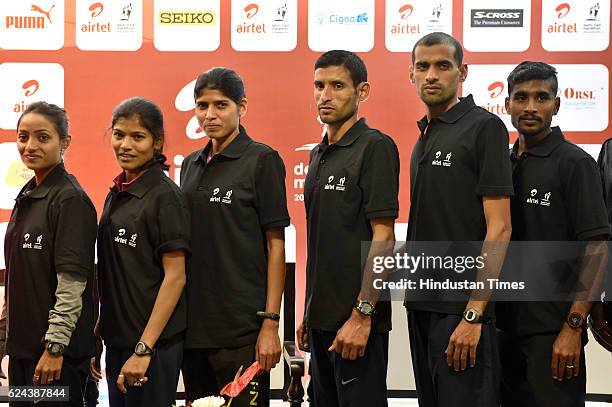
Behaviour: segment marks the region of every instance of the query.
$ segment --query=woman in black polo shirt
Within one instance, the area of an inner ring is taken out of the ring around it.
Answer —
[[[114,179],[114,184],[106,199],[98,233],[98,249],[101,308],[100,329],[106,348],[106,367],[110,406],[170,406],[174,403],[183,349],[183,343],[186,320],[183,288],[185,284],[185,257],[189,252],[189,215],[179,188],[163,172],[165,158],[162,154],[164,139],[163,117],[159,108],[151,101],[141,98],[131,98],[118,105],[113,113],[111,144],[122,172]]]
[[[8,323],[7,352],[9,356],[9,382],[11,386],[54,385],[69,386],[69,402],[54,401],[47,404],[57,406],[83,406],[81,384],[86,376],[88,362],[93,350],[93,304],[91,294],[93,279],[94,253],[96,233],[96,214],[94,206],[75,178],[64,169],[63,156],[71,141],[68,129],[68,120],[65,110],[55,105],[36,101],[26,109],[17,123],[17,145],[22,161],[34,174],[18,195],[5,236],[5,247]]]
[[[276,151],[250,138],[240,122],[247,108],[243,82],[235,71],[225,68],[214,68],[200,75],[196,81],[194,93],[196,105],[195,112],[200,126],[210,140],[205,147],[190,154],[183,162],[181,170],[181,185],[191,209],[193,255],[188,262],[188,323],[183,371],[187,400],[220,393],[219,389],[233,379],[240,366],[249,367],[256,359],[266,373],[279,362],[281,349],[278,331],[278,316],[284,285],[284,228],[290,224],[286,205],[284,164]],[[239,397],[232,400],[232,407],[269,405],[269,377],[268,373],[258,376]]]

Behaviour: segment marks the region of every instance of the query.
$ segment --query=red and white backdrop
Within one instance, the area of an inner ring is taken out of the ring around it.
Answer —
[[[362,105],[361,112],[373,126],[392,136],[398,145],[402,161],[399,222],[407,221],[409,205],[408,159],[418,134],[415,123],[425,112],[407,75],[414,41],[430,31],[450,32],[463,43],[470,73],[461,93],[473,93],[477,103],[497,114],[510,126],[503,104],[507,92],[505,78],[514,65],[525,60],[541,60],[555,65],[559,69],[561,110],[556,120],[570,138],[596,156],[600,145],[608,136],[610,93],[610,0],[601,0],[271,0],[16,0],[0,2],[0,232],[3,236],[16,193],[30,176],[20,161],[15,144],[17,118],[27,105],[40,99],[66,106],[71,120],[72,144],[64,159],[69,170],[75,174],[100,211],[111,180],[119,170],[111,150],[108,130],[112,108],[125,98],[137,95],[152,99],[161,107],[165,115],[170,176],[177,180],[183,156],[207,143],[205,135],[199,130],[193,114],[192,84],[198,74],[214,66],[228,66],[240,73],[246,84],[249,107],[243,123],[253,137],[279,150],[287,168],[287,196],[292,222],[288,240],[288,254],[297,264],[297,315],[302,315],[305,260],[305,217],[303,205],[303,188],[310,148],[320,140],[322,131],[313,97],[313,65],[318,55],[329,49],[348,49],[360,53],[367,65],[372,86],[371,97]]]

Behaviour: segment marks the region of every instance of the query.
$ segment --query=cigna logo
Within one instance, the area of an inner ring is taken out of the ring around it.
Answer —
[[[555,10],[557,13],[557,18],[562,18],[564,17],[570,12],[571,8],[570,4],[566,3],[560,3],[555,9]]]
[[[413,14],[414,8],[411,4],[405,4],[399,8],[400,18],[404,20],[406,19]]]
[[[253,3],[249,4],[244,8],[244,11],[246,14],[247,19],[253,18],[258,12],[259,11],[259,7],[257,4]]]
[[[11,16],[7,15],[5,18],[5,28],[10,29],[45,29],[47,26],[47,22],[52,25],[51,11],[55,8],[55,4],[50,7],[49,10],[45,10],[34,4],[30,7],[30,11],[36,13],[35,15],[22,16]]]
[[[92,18],[98,17],[103,11],[104,10],[104,6],[103,3],[99,2],[95,2],[89,6],[89,10]]]
[[[24,92],[24,96],[29,97],[35,94],[38,90],[40,86],[39,82],[38,81],[33,79],[34,80],[29,80],[23,83],[22,88],[22,89],[26,91]]]
[[[504,83],[500,81],[497,81],[490,84],[487,89],[489,92],[490,98],[496,98],[501,95],[505,88]]]

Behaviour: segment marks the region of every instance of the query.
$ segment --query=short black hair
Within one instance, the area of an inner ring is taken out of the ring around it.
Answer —
[[[507,79],[508,83],[508,94],[510,95],[515,85],[524,82],[534,80],[545,80],[549,82],[553,91],[553,94],[556,96],[558,89],[557,71],[554,67],[545,63],[541,62],[524,61],[517,65],[509,75]]]
[[[344,66],[349,72],[354,85],[356,86],[363,82],[367,82],[367,69],[364,62],[359,56],[352,52],[344,50],[333,50],[326,52],[319,57],[315,63],[314,69],[325,68],[332,66]]]
[[[455,52],[454,53],[455,62],[460,66],[463,60],[463,49],[461,44],[452,36],[443,32],[433,32],[422,37],[416,42],[413,48],[412,53],[412,63],[415,64],[415,51],[418,46],[425,46],[427,47],[437,45],[449,45],[453,47]]]
[[[230,68],[220,67],[215,67],[199,75],[194,86],[194,99],[200,97],[203,90],[208,89],[218,90],[238,105],[245,97],[245,89],[243,81],[239,74]]]

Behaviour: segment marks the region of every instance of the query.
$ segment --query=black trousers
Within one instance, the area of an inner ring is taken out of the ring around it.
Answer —
[[[451,335],[461,320],[462,316],[442,314],[424,311],[409,311],[408,316],[411,353],[419,405],[425,407],[454,407],[459,406],[482,407],[499,407],[499,358],[497,345],[496,330],[494,320],[489,320],[482,324],[481,338],[477,347],[476,363],[474,367],[469,367],[464,371],[456,372],[453,367],[447,365],[445,351]]]
[[[366,348],[365,355],[354,360],[343,359],[337,352],[328,350],[336,336],[336,332],[310,330],[309,335],[311,354],[310,366],[312,370],[311,374],[312,394],[311,405],[318,407],[387,407],[387,389],[386,382],[388,359],[388,333],[381,334],[371,333]]]
[[[54,381],[52,386],[69,386],[69,401],[65,402],[51,401],[35,403],[30,402],[9,402],[10,407],[34,406],[39,407],[83,407],[83,391],[87,377],[88,371],[88,360],[76,360],[64,357],[60,379],[59,381]],[[9,357],[9,371],[8,377],[10,386],[33,386],[33,380],[34,372],[39,360],[20,359]]]
[[[116,384],[120,371],[125,362],[133,355],[133,349],[107,348],[106,353],[106,377],[108,385],[109,403],[111,407],[142,407],[146,406],[169,407],[175,404],[177,388],[183,352],[183,340],[172,340],[167,344],[156,346],[146,373],[148,381],[140,387],[129,387],[126,382],[127,394],[121,393]]]
[[[558,335],[536,335],[518,338],[503,331],[499,331],[500,352],[502,367],[502,384],[501,399],[503,407],[574,407],[585,406],[586,382],[586,371],[584,351],[584,346],[581,354],[579,375],[569,380],[558,381],[553,379],[551,369],[553,344]]]
[[[250,344],[239,348],[185,349],[185,355],[182,368],[186,399],[192,401],[199,398],[210,396],[218,396],[225,385],[234,380],[236,374],[241,365],[245,370],[255,362],[255,344]],[[250,406],[269,407],[270,403],[270,374],[263,373],[254,377],[245,390],[231,402],[231,407],[246,407]]]

